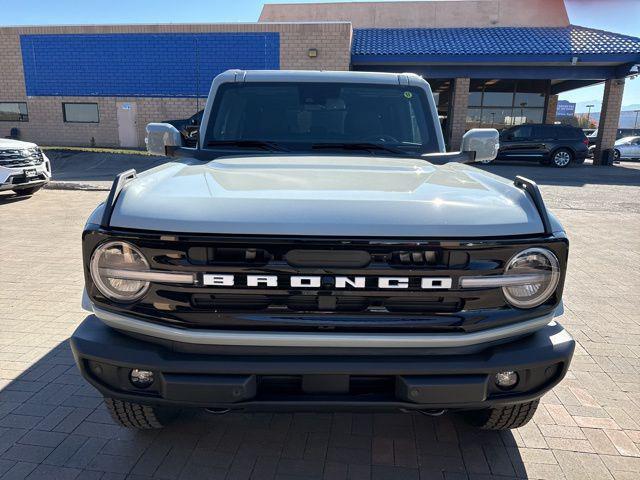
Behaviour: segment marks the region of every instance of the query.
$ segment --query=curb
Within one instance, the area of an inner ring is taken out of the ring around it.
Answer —
[[[43,188],[51,190],[68,190],[91,191],[109,191],[111,186],[105,186],[93,184],[80,183],[76,182],[52,181],[43,186]]]

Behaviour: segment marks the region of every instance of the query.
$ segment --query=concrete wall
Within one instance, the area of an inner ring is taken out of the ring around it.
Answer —
[[[372,2],[352,3],[273,4],[264,5],[259,22],[341,21],[351,21],[354,28],[397,28],[488,27],[523,26],[533,27],[544,26],[568,26],[569,20],[563,0],[451,0],[445,1]]]
[[[124,101],[137,103],[137,125],[140,147],[144,147],[145,127],[147,123],[170,119],[187,118],[203,107],[205,99],[170,97],[159,98],[155,97],[55,96],[31,96],[27,98],[20,45],[20,35],[87,33],[183,33],[226,32],[278,32],[280,36],[280,68],[285,69],[312,69],[349,70],[352,29],[349,23],[270,24],[137,25],[40,27],[22,27],[0,28],[0,101],[27,102],[29,122],[0,122],[0,137],[8,136],[12,127],[20,128],[22,139],[45,145],[76,145],[119,146],[116,112],[116,102]],[[62,102],[83,102],[98,103],[100,124],[63,123]],[[318,56],[314,58],[307,56],[310,48],[318,49]],[[175,59],[176,68],[181,66],[181,60],[178,55]]]

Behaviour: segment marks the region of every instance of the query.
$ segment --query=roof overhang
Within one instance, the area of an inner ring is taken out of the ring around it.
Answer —
[[[413,71],[444,77],[456,77],[463,76],[476,78],[598,80],[628,76],[635,65],[640,64],[640,38],[571,25],[563,28],[433,28],[355,29],[352,47],[352,64],[355,69],[369,69],[395,71],[409,68]]]
[[[422,62],[415,58],[403,57],[392,60],[388,58],[360,58],[352,56],[352,65],[355,70],[361,70],[395,72],[408,70],[423,75],[440,78],[452,78],[465,77],[483,79],[497,78],[508,79],[537,79],[596,80],[600,81],[612,78],[622,78],[631,74],[631,70],[636,64],[640,64],[640,58],[628,63],[614,64],[590,64],[578,62],[575,66],[570,63],[556,63],[542,62],[538,63],[490,62],[473,63],[467,62],[454,63],[436,62]]]

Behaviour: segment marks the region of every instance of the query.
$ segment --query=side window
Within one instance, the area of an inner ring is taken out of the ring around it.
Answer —
[[[563,128],[560,128],[552,126],[542,126],[543,132],[543,137],[550,139],[567,138],[567,129]]]
[[[560,130],[560,134],[559,138],[564,139],[577,139],[581,138],[582,134],[580,130],[569,127],[565,127],[561,129]]]
[[[27,106],[26,102],[0,102],[0,121],[28,122],[29,120]]]
[[[523,140],[532,138],[533,134],[533,127],[529,125],[524,125],[514,129],[512,133],[514,139],[519,140]]]
[[[99,123],[99,111],[97,103],[62,103],[63,113],[63,119],[65,123]]]
[[[546,126],[540,125],[533,127],[533,134],[535,138],[540,139],[545,139],[550,137],[550,132],[549,130]]]

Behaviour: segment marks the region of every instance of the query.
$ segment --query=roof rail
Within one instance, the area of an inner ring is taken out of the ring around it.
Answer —
[[[516,176],[513,183],[517,187],[525,191],[530,195],[542,221],[545,234],[550,235],[553,233],[547,210],[545,205],[539,188],[534,181],[521,176]]]
[[[101,226],[105,228],[109,226],[114,207],[118,196],[121,191],[128,182],[133,179],[136,178],[137,174],[135,169],[131,169],[117,174],[114,180],[109,194],[105,203],[105,207],[101,223]]]

